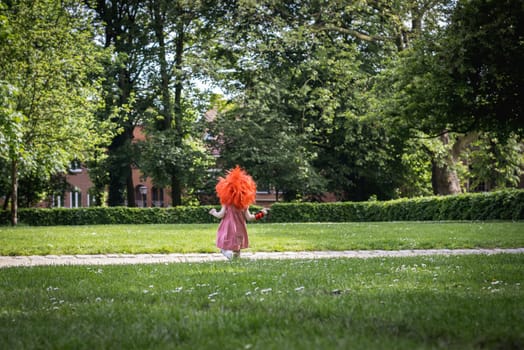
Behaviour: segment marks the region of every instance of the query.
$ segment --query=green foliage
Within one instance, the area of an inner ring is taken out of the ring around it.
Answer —
[[[39,0],[0,2],[0,194],[10,196],[8,167],[19,170],[22,205],[28,205],[45,193],[42,183],[73,159],[98,158],[88,164],[99,199],[109,183],[108,205],[116,206],[135,203],[130,167],[137,165],[159,185],[172,187],[173,206],[182,201],[182,193],[195,194],[206,180],[208,193],[214,181],[206,152],[199,139],[207,130],[193,128],[209,106],[209,90],[220,84],[231,103],[217,102],[218,116],[212,130],[220,156],[216,168],[228,168],[240,163],[254,176],[262,188],[268,187],[284,193],[284,199],[315,199],[326,189],[344,200],[386,199],[427,195],[439,169],[442,178],[458,172],[463,184],[471,179],[472,189],[484,183],[489,189],[517,186],[522,162],[521,140],[509,131],[522,132],[523,73],[519,65],[522,55],[522,5],[513,0],[431,1],[326,1],[308,0],[212,1],[122,0],[92,2]],[[482,134],[462,167],[463,158],[451,153],[460,135],[451,132],[478,130],[502,134],[508,143],[490,134]],[[149,130],[147,141],[137,148],[133,138],[133,129],[140,124]],[[430,135],[441,135],[449,129],[450,143],[429,139]],[[105,151],[92,152],[108,137],[112,138],[104,160]],[[116,125],[111,136],[104,125],[110,118]],[[115,50],[107,56],[101,46]]]
[[[207,175],[206,170],[212,166],[212,158],[208,153],[200,139],[189,134],[185,135],[181,140],[174,130],[170,129],[163,131],[148,131],[146,135],[146,141],[135,143],[139,151],[138,163],[143,174],[152,178],[156,186],[167,187],[171,185],[171,177],[176,174],[179,181],[187,188],[193,189],[194,188],[201,189],[203,186],[203,178]],[[194,124],[195,120],[192,121],[187,123]]]
[[[321,203],[277,203],[272,206],[270,214],[265,220],[272,222],[350,222],[373,221],[425,221],[470,220],[524,220],[524,190],[504,190],[495,192],[466,194],[451,196],[438,196],[384,201]],[[68,209],[20,209],[20,221],[25,224],[36,226],[69,225],[119,224],[211,223],[216,221],[208,212],[214,206],[201,206],[191,207],[180,206],[172,208],[135,208],[117,207],[103,208],[99,207]],[[8,215],[0,210],[0,224],[7,224],[4,219]],[[252,207],[252,211],[257,211],[260,207]]]
[[[452,196],[438,196],[386,201],[334,203],[275,203],[271,209],[271,221],[276,222],[333,222],[356,221],[408,221],[413,220],[417,221],[436,220],[520,220],[524,219],[524,190],[508,190],[488,193],[465,194]]]
[[[449,99],[448,120],[469,120],[470,128],[497,132],[502,138],[513,132],[524,135],[524,99],[522,86],[524,85],[524,73],[520,66],[521,60],[524,55],[524,27],[522,23],[524,16],[524,7],[521,1],[505,0],[496,1],[486,0],[475,0],[473,1],[458,1],[442,44],[442,49],[438,51],[440,73],[446,76],[451,84],[445,87]]]
[[[194,128],[195,120],[201,117],[209,107],[208,99],[209,91],[201,92],[199,82],[209,83],[208,77],[219,70],[209,52],[213,51],[214,41],[221,41],[221,26],[228,22],[227,12],[232,5],[225,1],[176,1],[156,0],[138,1],[117,0],[90,2],[97,14],[98,23],[104,31],[104,45],[113,47],[115,52],[114,58],[106,62],[106,80],[104,89],[107,107],[101,118],[113,118],[119,127],[119,132],[112,140],[107,161],[97,164],[99,173],[108,173],[107,178],[100,176],[100,182],[105,181],[109,188],[108,205],[119,206],[125,203],[124,193],[127,193],[127,203],[132,206],[135,201],[130,168],[136,164],[159,186],[167,184],[172,188],[171,199],[173,205],[181,205],[183,189],[189,192],[201,189],[201,182],[197,175],[205,173],[201,168],[206,167],[209,155],[204,154],[200,139],[203,134]],[[148,128],[148,137],[142,144],[140,155],[128,152],[129,143],[133,140],[133,130],[138,125]]]
[[[474,189],[483,184],[486,190],[499,189],[510,187],[516,187],[520,181],[520,176],[524,168],[524,143],[520,142],[518,137],[514,134],[510,134],[507,139],[501,139],[491,134],[482,134],[477,141],[470,146],[470,151],[467,156],[467,162],[470,166],[469,177],[472,179],[470,187]]]
[[[9,37],[9,44],[0,46],[0,82],[7,85],[10,94],[0,93],[4,98],[1,107],[3,117],[0,121],[0,139],[4,138],[2,145],[8,147],[8,151],[2,151],[2,156],[19,162],[20,172],[30,172],[36,169],[51,175],[58,169],[64,169],[73,158],[85,159],[104,139],[104,127],[94,119],[94,113],[100,102],[98,93],[99,83],[96,74],[101,72],[99,61],[103,53],[92,40],[95,31],[89,26],[90,17],[88,12],[82,12],[81,5],[73,1],[67,1],[62,4],[45,0],[40,0],[31,5],[23,2],[14,2],[6,12],[10,19],[9,24],[13,29]]]
[[[19,217],[20,222],[27,225],[36,226],[75,225],[123,224],[159,224],[182,223],[212,223],[217,221],[208,212],[214,206],[179,206],[170,208],[141,208],[119,207],[100,207],[78,208],[71,209],[61,208],[46,209],[38,208],[20,208]],[[6,224],[7,211],[0,211],[0,224]],[[259,210],[259,207],[252,207],[252,211]]]
[[[524,52],[522,41],[524,30],[520,19],[524,16],[524,8],[520,2],[509,0],[501,1],[475,0],[473,1],[458,1],[449,21],[449,25],[437,31],[427,31],[408,49],[404,51],[391,72],[395,77],[390,86],[395,92],[390,101],[397,116],[401,115],[412,127],[430,134],[438,134],[445,130],[467,133],[473,131],[493,132],[504,138],[513,132],[522,135],[523,130],[523,99],[521,87],[524,83],[524,74],[520,68],[519,64]]]
[[[212,141],[215,148],[220,150],[221,163],[227,169],[231,168],[238,164],[247,169],[257,182],[260,189],[268,189],[275,188],[294,199],[295,194],[316,194],[324,188],[324,184],[317,171],[312,167],[311,160],[314,155],[307,149],[305,136],[297,135],[297,129],[286,121],[285,116],[270,113],[266,114],[258,114],[248,107],[236,109],[224,115],[220,114],[215,122],[211,125],[214,135],[221,135]]]
[[[88,208],[65,209],[61,208],[49,209],[20,209],[20,221],[25,224],[36,226],[71,225],[116,224],[173,223],[204,222],[213,222],[212,217],[207,213],[211,207],[187,207],[165,208],[139,208],[117,207],[94,207]]]
[[[33,1],[13,1],[3,5],[3,13],[7,36],[0,47],[0,158],[10,165],[11,202],[17,202],[17,186],[25,184],[20,179],[46,180],[56,173],[64,172],[73,159],[86,160],[107,141],[111,134],[110,124],[95,119],[95,113],[102,103],[99,93],[101,68],[100,61],[107,53],[93,41],[97,31],[92,27],[92,15],[83,4],[74,0],[61,1],[37,0]],[[12,221],[16,224],[16,205],[12,205]],[[31,191],[40,194],[43,190],[34,186]],[[35,186],[38,181],[26,181]]]

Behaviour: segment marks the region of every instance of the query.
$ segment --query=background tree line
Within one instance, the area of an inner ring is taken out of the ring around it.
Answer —
[[[288,199],[318,200],[327,190],[342,200],[363,200],[457,193],[483,186],[488,189],[517,186],[523,162],[522,131],[523,72],[517,68],[524,53],[524,5],[519,1],[377,0],[373,1],[221,0],[81,0],[0,0],[0,194],[15,203],[30,205],[63,186],[62,174],[72,159],[87,163],[100,198],[107,187],[109,206],[135,203],[131,169],[137,166],[159,186],[171,187],[173,206],[189,201],[197,191],[211,191],[216,175],[206,170],[216,167],[209,147],[220,151],[219,166],[227,168],[239,163],[253,174],[262,188],[274,188]],[[133,142],[133,129],[139,125],[146,129],[147,142]],[[211,122],[202,116],[211,108],[217,113]]]

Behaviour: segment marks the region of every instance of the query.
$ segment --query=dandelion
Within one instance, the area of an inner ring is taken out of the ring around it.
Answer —
[[[294,289],[296,290],[294,291],[298,292],[304,290],[305,287],[303,286],[301,286]]]
[[[265,288],[267,289],[262,289],[261,292],[262,294],[266,294],[272,291],[272,288]]]

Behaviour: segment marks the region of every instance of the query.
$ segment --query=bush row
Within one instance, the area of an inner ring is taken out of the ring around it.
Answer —
[[[463,194],[452,196],[437,196],[385,201],[329,203],[279,203],[272,206],[271,211],[271,220],[275,222],[334,222],[357,221],[429,221],[452,220],[524,220],[524,190],[505,190],[496,192]]]
[[[506,190],[496,192],[447,196],[438,196],[386,201],[323,203],[277,203],[272,206],[270,214],[265,220],[273,222],[335,222],[358,221],[429,221],[452,220],[524,220],[524,190]],[[207,213],[214,206],[196,206],[192,207],[158,208],[97,207],[70,209],[48,209],[24,208],[19,210],[19,222],[30,226],[117,224],[159,224],[182,223],[216,223],[217,219]],[[0,211],[0,224],[9,224],[9,212]],[[261,207],[251,207],[252,213]]]
[[[141,208],[119,207],[100,207],[78,208],[71,209],[63,208],[44,209],[40,208],[23,208],[19,209],[19,215],[18,219],[19,223],[34,226],[75,225],[118,224],[157,224],[180,223],[209,223],[218,221],[208,213],[212,206],[208,206],[188,207],[182,206],[171,208]],[[9,213],[5,212],[0,212],[0,224],[9,224]]]

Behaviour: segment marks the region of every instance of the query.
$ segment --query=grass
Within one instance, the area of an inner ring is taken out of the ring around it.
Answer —
[[[444,256],[400,258],[250,261],[186,264],[111,266],[98,267],[81,266],[10,268],[0,269],[0,349],[58,348],[63,349],[374,349],[504,349],[524,347],[524,254],[511,255],[499,254],[490,256]]]
[[[376,249],[394,250],[399,249],[460,248],[498,248],[524,247],[524,222],[382,222],[378,223],[304,223],[288,224],[266,223],[249,225],[248,229],[251,245],[250,251],[292,251]],[[10,227],[0,227],[0,255],[92,254],[115,253],[166,253],[217,252],[214,243],[217,224],[188,225],[174,224],[172,225],[118,225],[31,227],[26,226]]]

